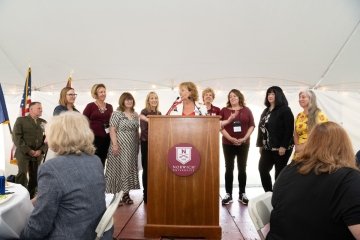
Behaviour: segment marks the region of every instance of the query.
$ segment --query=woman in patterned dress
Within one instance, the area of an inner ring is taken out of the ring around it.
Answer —
[[[295,123],[294,144],[295,142],[295,154],[299,153],[304,147],[304,143],[308,140],[308,135],[313,127],[317,124],[328,121],[327,116],[318,108],[315,93],[311,90],[303,90],[305,91],[300,91],[299,96],[299,102],[300,106],[304,109],[303,112],[299,113],[296,118]]]
[[[130,198],[129,191],[132,189],[140,189],[138,174],[138,168],[137,163],[139,147],[139,115],[134,111],[135,101],[133,97],[130,93],[126,92],[119,97],[119,106],[116,111],[114,111],[110,119],[110,132],[111,144],[109,148],[108,159],[106,167],[105,180],[106,178],[106,193],[116,193],[122,190],[124,193],[122,202],[126,204],[132,204],[133,200]]]

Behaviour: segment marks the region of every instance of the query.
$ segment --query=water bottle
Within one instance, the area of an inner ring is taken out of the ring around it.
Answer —
[[[6,180],[5,182],[5,176],[0,176],[0,194],[5,194],[5,184]]]

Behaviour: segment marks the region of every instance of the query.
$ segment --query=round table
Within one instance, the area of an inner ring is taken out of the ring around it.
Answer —
[[[14,192],[10,198],[7,201],[0,203],[0,239],[10,239],[19,238],[22,230],[23,230],[33,209],[29,194],[26,188],[19,184],[9,183],[9,186],[6,187],[6,191],[10,192]]]

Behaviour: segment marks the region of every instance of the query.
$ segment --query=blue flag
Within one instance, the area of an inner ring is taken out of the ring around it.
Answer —
[[[0,123],[8,123],[9,119],[7,110],[4,96],[1,85],[1,82],[0,84]]]

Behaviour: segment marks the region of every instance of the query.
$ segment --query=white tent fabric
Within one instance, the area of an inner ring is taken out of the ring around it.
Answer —
[[[360,0],[354,0],[198,0],[187,1],[181,0],[79,0],[75,1],[1,0],[0,5],[0,79],[5,95],[12,124],[18,114],[20,100],[28,67],[32,66],[32,99],[44,103],[44,119],[49,119],[58,99],[58,94],[71,73],[74,80],[73,85],[79,94],[77,105],[80,110],[91,100],[89,89],[95,83],[105,83],[109,92],[108,101],[115,105],[122,91],[132,91],[138,103],[137,110],[141,110],[146,93],[151,89],[159,92],[163,113],[177,95],[176,88],[180,82],[190,80],[196,83],[200,89],[210,86],[217,90],[216,105],[224,106],[227,92],[232,88],[237,88],[244,92],[257,122],[262,108],[265,91],[269,86],[278,85],[285,90],[295,115],[300,110],[297,101],[298,90],[305,88],[315,88],[320,104],[330,119],[342,124],[350,133],[355,149],[360,149],[360,137],[356,130],[359,117],[358,105],[360,90]],[[9,154],[11,141],[6,127],[0,127],[0,169],[5,167]],[[258,183],[257,166],[258,154],[254,144],[254,132],[249,160],[249,182]],[[13,173],[17,169],[6,165],[9,172]]]
[[[262,90],[270,85],[280,85],[286,88],[315,87],[330,90],[359,90],[360,63],[360,1],[356,0],[225,0],[195,0],[191,1],[177,0],[111,0],[43,1],[1,0],[0,5],[0,80],[7,93],[18,93],[22,91],[25,73],[30,64],[33,69],[33,87],[41,91],[58,91],[72,71],[78,91],[88,91],[89,86],[97,82],[105,82],[111,90],[149,90],[153,85],[161,89],[172,89],[184,80],[192,80],[201,86],[211,86],[220,90],[226,90],[236,81],[243,88],[254,90]]]

